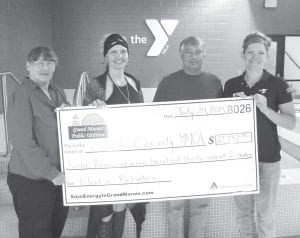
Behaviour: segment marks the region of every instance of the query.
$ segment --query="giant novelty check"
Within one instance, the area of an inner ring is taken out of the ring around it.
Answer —
[[[241,99],[229,98],[231,99],[219,99],[146,104],[116,105],[105,108],[93,108],[89,107],[67,108],[57,111],[58,123],[61,165],[66,177],[66,182],[63,188],[64,204],[68,206],[77,205],[107,204],[194,198],[255,193],[259,192],[258,177],[257,143],[256,128],[256,110],[253,100],[249,98]]]

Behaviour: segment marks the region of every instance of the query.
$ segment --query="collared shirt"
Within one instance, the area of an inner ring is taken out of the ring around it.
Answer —
[[[18,85],[10,97],[8,104],[7,114],[8,126],[8,133],[10,141],[13,147],[10,158],[9,167],[9,172],[18,174],[31,179],[46,179],[51,180],[58,175],[60,169],[59,160],[59,153],[57,127],[57,123],[55,109],[63,103],[68,104],[64,92],[60,89],[51,81],[49,87],[50,100],[37,84],[28,78],[25,78],[20,85]]]
[[[287,83],[283,79],[274,76],[264,70],[261,80],[257,82],[254,86],[250,88],[247,83],[244,79],[245,73],[235,78],[229,79],[225,84],[223,97],[233,97],[236,93],[242,92],[248,96],[258,94],[264,95],[267,99],[267,106],[277,112],[278,112],[280,103],[281,104],[287,103],[292,101],[292,96]],[[257,124],[258,146],[258,156],[260,162],[275,162],[280,160],[280,151],[281,147],[278,139],[277,128],[276,124],[275,124],[262,113],[257,108]]]

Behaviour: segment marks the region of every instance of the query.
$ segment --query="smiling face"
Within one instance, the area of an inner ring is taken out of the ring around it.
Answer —
[[[268,52],[264,44],[262,43],[252,43],[248,45],[248,46],[242,54],[242,57],[244,61],[246,69],[246,71],[261,72],[262,72],[265,66],[269,56]]]
[[[27,62],[26,66],[29,73],[29,78],[40,86],[48,86],[50,81],[52,78],[55,71],[56,63],[53,61],[44,60],[44,58],[42,55],[35,61],[31,62]]]
[[[124,69],[126,66],[128,62],[128,53],[127,48],[121,45],[116,45],[111,48],[110,48],[105,57],[105,59],[109,68],[118,69]]]
[[[205,55],[205,49],[204,44],[186,44],[181,50],[180,55],[182,60],[183,66],[184,71],[188,74],[192,74],[193,75],[201,73],[202,71]]]

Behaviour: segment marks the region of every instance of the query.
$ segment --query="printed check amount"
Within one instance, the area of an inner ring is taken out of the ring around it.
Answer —
[[[139,202],[219,196],[258,193],[259,192],[256,125],[256,110],[253,100],[249,98],[239,99],[232,98],[228,99],[220,99],[143,104],[119,105],[110,106],[106,108],[94,108],[88,107],[66,108],[57,112],[61,163],[62,169],[66,176],[66,182],[63,188],[64,204],[69,206]]]

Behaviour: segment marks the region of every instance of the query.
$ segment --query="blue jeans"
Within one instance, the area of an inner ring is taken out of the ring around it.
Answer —
[[[184,230],[184,214],[185,202],[189,202],[189,220],[188,222],[189,226],[188,230],[189,238],[204,238],[206,221],[208,220],[207,216],[210,199],[208,198],[200,198],[202,199],[181,200],[167,201],[167,213],[169,234],[168,237],[171,238],[184,238],[185,231]]]
[[[275,238],[275,227],[274,223],[275,211],[275,204],[279,185],[280,177],[280,162],[269,163],[265,163],[259,162],[259,174],[260,194],[250,195],[235,196],[234,199],[236,205],[237,211],[237,220],[239,228],[239,233],[241,238]]]

